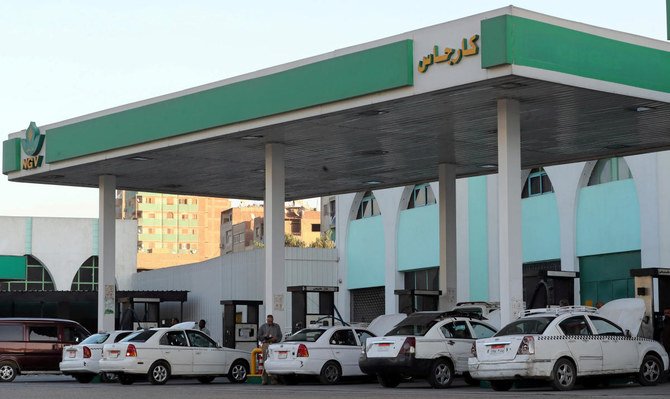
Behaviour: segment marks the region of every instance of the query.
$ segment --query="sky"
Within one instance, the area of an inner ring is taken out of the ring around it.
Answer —
[[[118,0],[111,2],[83,0],[3,0],[0,5],[0,141],[6,140],[9,134],[25,129],[32,120],[41,126],[132,102],[146,99],[409,31],[513,4],[519,7],[567,19],[666,41],[665,0],[546,0],[402,1],[394,0],[228,1]],[[9,182],[5,175],[0,175],[0,216],[98,217],[98,190]]]

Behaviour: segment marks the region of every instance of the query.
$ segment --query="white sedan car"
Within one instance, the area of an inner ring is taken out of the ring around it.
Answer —
[[[130,331],[119,330],[108,333],[98,333],[90,336],[78,344],[64,347],[62,354],[62,360],[59,364],[59,368],[63,374],[73,376],[79,383],[87,383],[92,381],[94,377],[100,373],[99,362],[102,357],[103,349],[103,344],[117,342],[134,332]],[[108,376],[103,375],[103,379]]]
[[[500,391],[509,390],[516,379],[531,379],[548,380],[556,390],[571,390],[579,377],[586,386],[596,386],[608,376],[635,375],[641,385],[654,385],[660,382],[662,375],[669,367],[668,354],[658,342],[649,339],[635,337],[644,311],[644,304],[635,300],[626,300],[631,305],[627,311],[609,312],[606,304],[600,311],[594,308],[574,307],[534,310],[529,311],[521,318],[507,325],[492,338],[477,340],[472,349],[472,356],[468,363],[470,374],[475,378],[490,381],[493,389]],[[614,323],[612,319],[617,320],[624,328]]]
[[[165,384],[171,376],[196,378],[202,383],[208,383],[218,376],[225,376],[233,383],[245,382],[250,369],[249,364],[250,352],[221,347],[204,333],[196,330],[168,328],[153,328],[129,337],[117,343],[104,345],[103,358],[100,362],[100,372],[114,373],[122,384],[131,384],[137,380],[146,378],[154,385]]]
[[[270,345],[268,352],[268,358],[263,365],[268,374],[280,376],[283,381],[288,384],[296,384],[298,375],[310,375],[319,376],[320,381],[324,384],[335,384],[344,376],[357,376],[364,375],[358,365],[358,360],[362,347],[367,339],[375,335],[365,329],[346,326],[336,326],[334,327],[305,328],[290,336],[280,343]]]

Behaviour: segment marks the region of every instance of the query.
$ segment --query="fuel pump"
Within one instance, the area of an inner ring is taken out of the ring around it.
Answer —
[[[223,315],[223,347],[252,351],[257,345],[257,337],[259,326],[259,306],[264,302],[251,300],[226,300],[219,303],[224,306]]]
[[[292,315],[292,331],[294,332],[311,324],[317,322],[322,325],[334,325],[336,319],[335,314],[336,310],[334,304],[334,295],[340,288],[332,286],[289,286],[286,290],[291,293]]]
[[[643,299],[645,303],[645,316],[640,331],[638,335],[647,338],[652,338],[659,341],[663,323],[663,311],[670,308],[670,268],[642,268],[640,269],[631,269],[629,274],[634,277],[635,297]]]

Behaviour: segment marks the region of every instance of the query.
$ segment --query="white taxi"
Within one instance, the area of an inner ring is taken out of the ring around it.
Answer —
[[[417,312],[409,315],[383,337],[369,339],[359,359],[359,365],[362,371],[370,375],[376,375],[381,386],[390,388],[398,386],[403,377],[426,378],[433,388],[445,388],[451,385],[456,374],[464,376],[468,384],[475,385],[479,383],[468,376],[468,360],[472,344],[476,338],[492,337],[496,332],[496,328],[484,321],[480,315],[464,313],[457,311],[447,312]]]
[[[600,309],[581,307],[568,307],[532,310],[526,311],[524,316],[504,327],[492,338],[477,340],[472,347],[472,356],[469,360],[469,370],[472,377],[490,381],[493,390],[506,391],[512,387],[514,380],[523,379],[549,380],[555,390],[571,390],[579,378],[588,386],[596,386],[608,376],[635,375],[641,385],[654,385],[660,382],[664,373],[669,367],[668,354],[658,342],[644,338],[636,337],[644,311],[643,300],[627,299],[610,302]]]
[[[196,378],[202,383],[208,383],[218,376],[225,376],[233,383],[245,382],[250,369],[249,364],[250,352],[221,347],[207,335],[197,330],[168,328],[154,328],[132,335],[117,343],[103,345],[103,359],[99,362],[101,372],[114,373],[122,384],[130,384],[140,379],[147,379],[154,385],[165,384],[171,376]]]
[[[285,384],[296,384],[298,375],[317,375],[323,384],[335,384],[344,376],[359,376],[363,374],[358,365],[358,360],[362,346],[367,339],[376,336],[365,329],[346,326],[337,326],[329,328],[321,327],[303,329],[285,339],[283,342],[270,345],[268,349],[268,358],[263,364],[268,374],[279,376]]]
[[[132,331],[121,330],[116,331],[93,334],[78,344],[64,347],[62,353],[62,360],[59,364],[59,368],[63,374],[73,376],[79,383],[88,383],[92,381],[94,377],[100,373],[99,362],[102,357],[103,349],[103,344],[117,342],[134,332]],[[104,373],[102,376],[103,380],[112,379]]]

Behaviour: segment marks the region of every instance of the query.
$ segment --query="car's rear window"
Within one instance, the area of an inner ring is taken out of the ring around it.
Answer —
[[[286,342],[315,342],[326,330],[320,329],[303,329],[285,339]]]
[[[386,336],[408,336],[406,335],[415,336],[424,336],[437,321],[432,321],[427,324],[406,324],[395,327],[386,334]]]
[[[109,336],[111,334],[105,333],[98,333],[92,335],[85,339],[80,343],[85,344],[101,344],[105,342]]]
[[[144,330],[146,331],[142,331],[136,335],[127,337],[127,338],[122,340],[122,342],[145,342],[156,333],[156,330]]]
[[[555,317],[533,317],[531,318],[525,318],[517,320],[509,324],[500,330],[495,336],[515,335],[538,334],[542,334],[554,318]]]

